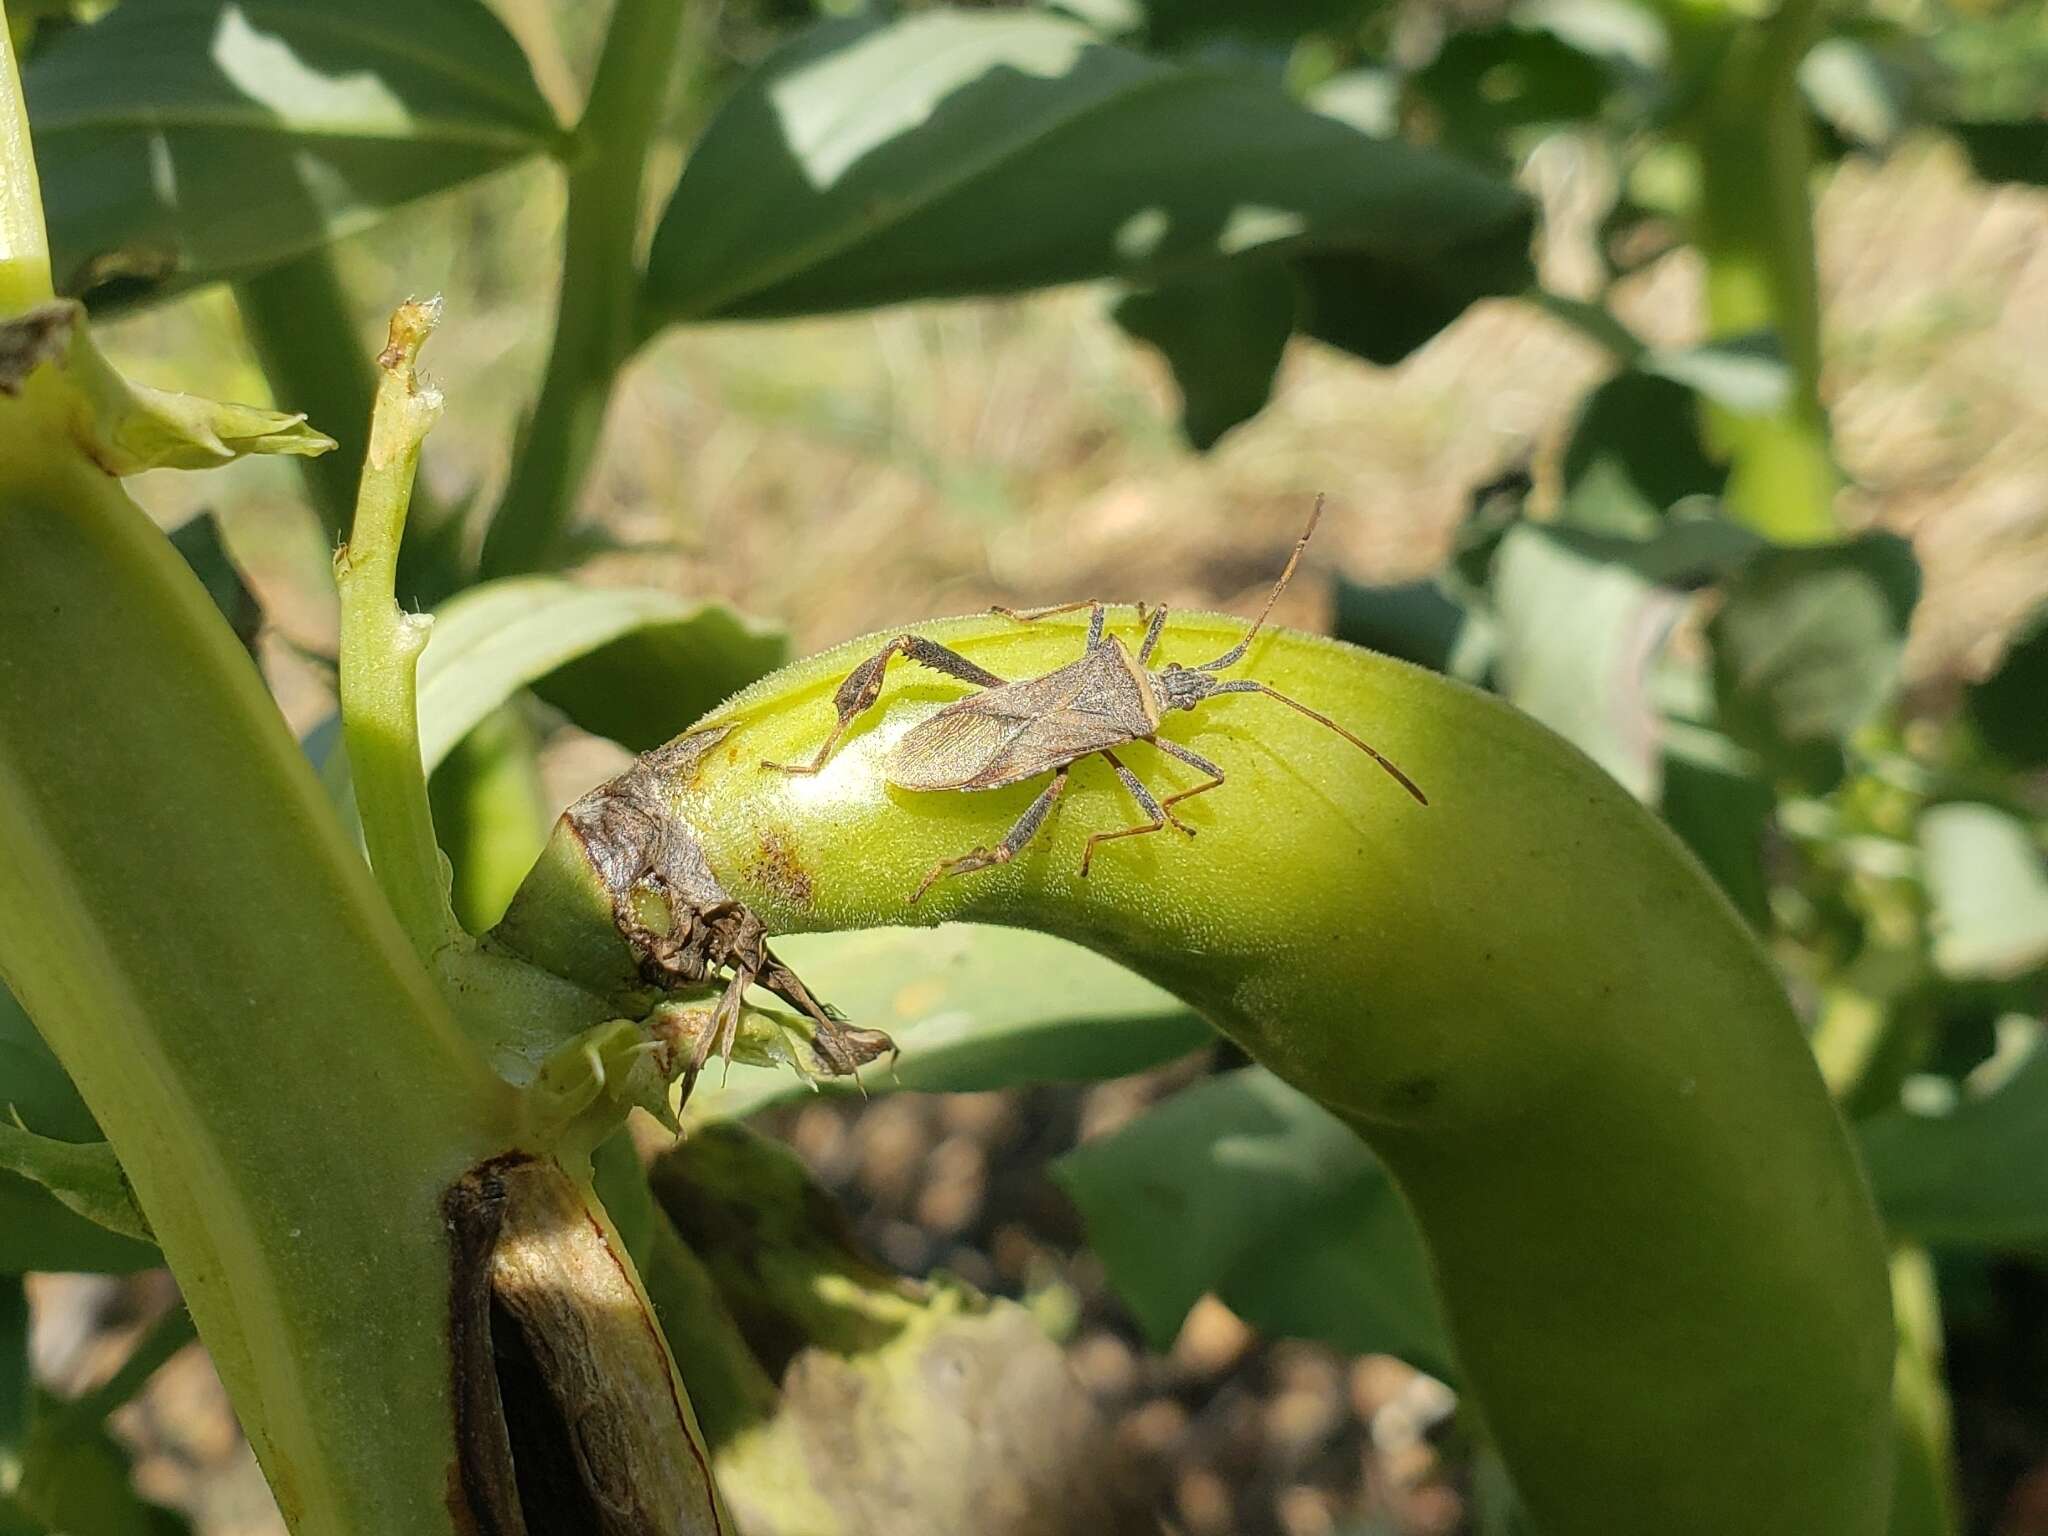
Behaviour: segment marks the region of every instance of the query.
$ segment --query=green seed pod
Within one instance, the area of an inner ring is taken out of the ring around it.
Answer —
[[[1168,716],[1160,734],[1219,765],[1229,782],[1179,809],[1195,836],[1170,831],[1099,845],[1088,878],[1078,872],[1087,835],[1148,820],[1100,757],[1079,761],[1064,799],[1014,860],[916,890],[938,862],[996,844],[1043,787],[1042,779],[982,793],[908,791],[887,784],[882,760],[910,727],[970,690],[901,663],[816,776],[785,776],[760,764],[808,760],[835,722],[834,690],[880,643],[858,640],[764,679],[706,720],[724,734],[658,786],[666,813],[695,837],[718,880],[774,933],[961,919],[1039,928],[1084,943],[1173,990],[1261,1062],[1353,1125],[1393,1171],[1426,1235],[1465,1379],[1546,1536],[1654,1531],[1666,1536],[1872,1536],[1884,1528],[1889,1485],[1891,1328],[1883,1246],[1864,1180],[1775,974],[1741,921],[1672,835],[1575,749],[1498,701],[1433,675],[1327,640],[1275,631],[1234,672],[1269,683],[1349,727],[1397,762],[1429,797],[1425,808],[1342,737],[1262,696],[1238,695]],[[620,972],[617,927],[581,844],[562,827],[499,932],[510,948],[592,985]],[[919,627],[999,678],[1033,679],[1077,657],[1080,625],[977,618]],[[1241,620],[1174,614],[1163,654],[1199,662],[1243,636]],[[1141,743],[1121,755],[1155,793],[1192,786],[1198,775]]]

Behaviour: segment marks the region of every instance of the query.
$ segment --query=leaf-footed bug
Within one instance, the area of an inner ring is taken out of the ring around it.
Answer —
[[[1153,609],[1135,659],[1115,636],[1105,634],[1105,603],[1091,599],[1021,611],[998,606],[992,611],[1025,623],[1084,608],[1091,610],[1084,652],[1079,659],[1037,678],[1008,682],[937,642],[905,632],[849,673],[833,696],[838,721],[809,764],[762,763],[763,768],[794,774],[817,774],[855,719],[878,701],[888,662],[897,655],[985,690],[941,709],[906,733],[883,761],[886,782],[909,791],[998,789],[1052,771],[1053,778],[995,849],[981,848],[937,864],[910,898],[915,903],[939,879],[1008,863],[1036,833],[1065,789],[1071,764],[1094,753],[1104,758],[1150,821],[1088,836],[1079,873],[1087,876],[1098,843],[1174,829],[1192,837],[1196,830],[1172,814],[1174,805],[1224,785],[1224,770],[1202,756],[1156,733],[1167,710],[1191,710],[1217,694],[1259,693],[1277,700],[1338,734],[1372,758],[1420,804],[1427,805],[1426,795],[1398,766],[1337,722],[1260,681],[1215,677],[1244,657],[1292,576],[1324,510],[1321,495],[1257,621],[1238,643],[1212,660],[1190,668],[1170,662],[1157,672],[1146,667],[1161,639],[1168,609]],[[1206,782],[1159,799],[1152,794],[1113,749],[1140,740],[1208,775]]]

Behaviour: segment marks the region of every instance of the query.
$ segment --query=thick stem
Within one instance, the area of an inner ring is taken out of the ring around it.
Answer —
[[[341,599],[340,689],[344,731],[361,823],[373,870],[419,957],[427,962],[460,940],[460,929],[449,906],[433,824],[418,734],[417,663],[426,643],[431,620],[399,609],[393,598],[398,554],[421,443],[442,408],[438,392],[419,387],[414,369],[420,348],[438,321],[440,302],[402,304],[392,319],[390,343],[378,360],[381,374],[351,541],[336,554],[336,573]]]
[[[17,66],[7,28],[4,0],[0,0],[0,316],[17,313],[53,297],[50,263],[37,171],[30,144],[29,125]]]
[[[1555,1536],[1653,1529],[1671,1536],[1877,1536],[1890,1492],[1892,1343],[1883,1247],[1861,1172],[1777,977],[1737,914],[1669,832],[1573,748],[1497,701],[1427,673],[1331,642],[1272,632],[1253,650],[1244,670],[1361,731],[1426,790],[1425,808],[1334,732],[1260,697],[1217,699],[1161,732],[1224,766],[1230,783],[1179,808],[1198,837],[1165,832],[1099,847],[1089,878],[1078,873],[1086,836],[1139,819],[1106,764],[1082,761],[1064,801],[1018,859],[913,893],[937,861],[996,844],[1044,782],[985,793],[910,793],[887,785],[887,754],[911,725],[965,689],[904,674],[817,776],[783,775],[759,764],[808,760],[833,721],[832,692],[880,643],[860,640],[764,679],[709,718],[734,729],[664,791],[728,889],[777,932],[968,919],[1042,928],[1087,944],[1180,994],[1263,1063],[1346,1119],[1393,1169],[1427,1236],[1463,1372],[1541,1528]],[[1034,678],[1077,655],[1078,626],[939,621],[920,629],[1004,678]],[[558,840],[514,905],[560,905],[554,945],[572,963],[574,902],[594,935],[612,922],[591,881],[553,883],[575,852]],[[1218,654],[1244,632],[1241,622],[1175,614],[1164,651],[1183,663]],[[1140,744],[1127,760],[1154,787],[1190,788],[1198,776]]]
[[[1717,405],[1710,413],[1718,443],[1732,460],[1727,502],[1734,514],[1775,541],[1824,541],[1837,535],[1833,499],[1839,483],[1820,394],[1820,308],[1809,186],[1813,167],[1810,134],[1796,72],[1821,23],[1818,0],[1786,0],[1769,19],[1692,39],[1697,55],[1718,54],[1708,84],[1687,128],[1700,178],[1693,239],[1706,263],[1709,329],[1716,338],[1768,331],[1776,335],[1791,377],[1788,398],[1773,412],[1742,416]]]
[[[487,576],[517,575],[562,563],[579,490],[592,461],[618,371],[637,345],[641,275],[638,241],[646,153],[664,104],[683,29],[684,0],[618,0],[582,120],[576,131],[568,180],[566,246],[554,342],[537,403],[522,435],[506,493],[485,539],[482,568]]]
[[[514,1100],[462,1037],[331,813],[245,652],[166,540],[105,475],[69,452],[43,370],[21,398],[0,406],[0,967],[111,1139],[290,1522],[298,1536],[451,1536],[456,1521],[445,1503],[454,1445],[447,1326],[448,1257],[439,1193],[469,1163],[504,1144]]]

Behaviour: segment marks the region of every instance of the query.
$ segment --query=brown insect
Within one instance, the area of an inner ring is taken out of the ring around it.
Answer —
[[[1008,682],[933,640],[901,634],[848,675],[833,697],[838,721],[809,764],[761,764],[784,773],[817,774],[854,720],[878,700],[888,662],[897,655],[986,690],[943,708],[901,737],[883,763],[886,782],[909,791],[990,791],[1052,771],[1052,779],[995,849],[982,848],[937,864],[910,899],[918,901],[937,880],[1007,863],[1030,841],[1065,790],[1071,764],[1094,753],[1104,758],[1150,821],[1089,835],[1079,873],[1087,876],[1098,843],[1154,833],[1170,826],[1192,838],[1196,830],[1173,815],[1173,806],[1225,784],[1224,771],[1200,754],[1156,734],[1165,712],[1192,709],[1217,694],[1262,693],[1326,726],[1370,756],[1421,805],[1427,797],[1397,765],[1329,717],[1255,679],[1219,680],[1213,675],[1241,661],[1288,584],[1322,514],[1321,497],[1253,628],[1230,650],[1193,668],[1170,662],[1156,672],[1146,667],[1159,643],[1168,614],[1164,605],[1152,611],[1135,659],[1118,638],[1105,634],[1105,604],[1088,600],[1020,611],[998,606],[993,611],[1025,623],[1084,608],[1091,610],[1083,656],[1038,678]],[[1159,800],[1150,792],[1113,749],[1140,740],[1208,775],[1207,781]]]

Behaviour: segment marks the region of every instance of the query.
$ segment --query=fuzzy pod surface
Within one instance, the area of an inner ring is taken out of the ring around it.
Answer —
[[[807,760],[834,722],[833,689],[890,637],[855,640],[764,679],[705,719],[726,733],[663,785],[668,807],[701,843],[718,878],[777,933],[963,920],[1032,927],[1084,943],[1179,994],[1259,1061],[1345,1119],[1390,1167],[1423,1228],[1467,1386],[1547,1536],[1654,1530],[1668,1536],[1877,1536],[1887,1520],[1892,1339],[1883,1242],[1863,1176],[1777,977],[1742,921],[1672,834],[1575,748],[1498,700],[1418,669],[1330,640],[1270,630],[1228,675],[1260,678],[1340,720],[1399,763],[1430,797],[1422,807],[1350,743],[1265,697],[1238,694],[1167,716],[1160,732],[1221,765],[1230,782],[1177,808],[1197,836],[1166,832],[1099,845],[1090,877],[1078,874],[1087,834],[1146,820],[1100,757],[1084,760],[1039,836],[1009,865],[939,882],[914,906],[908,899],[936,862],[1000,840],[1044,780],[983,793],[911,793],[887,784],[882,759],[908,728],[971,689],[897,660],[880,697],[816,777],[785,776],[760,764]],[[499,934],[537,963],[604,985],[628,968],[582,847],[560,826]],[[916,626],[1004,679],[1033,678],[1079,655],[1083,619],[1030,625],[974,617]],[[1242,620],[1176,612],[1158,659],[1200,663],[1238,640]],[[1120,755],[1158,794],[1192,786],[1200,776],[1142,743]],[[1114,609],[1111,632],[1136,641],[1131,610]]]

